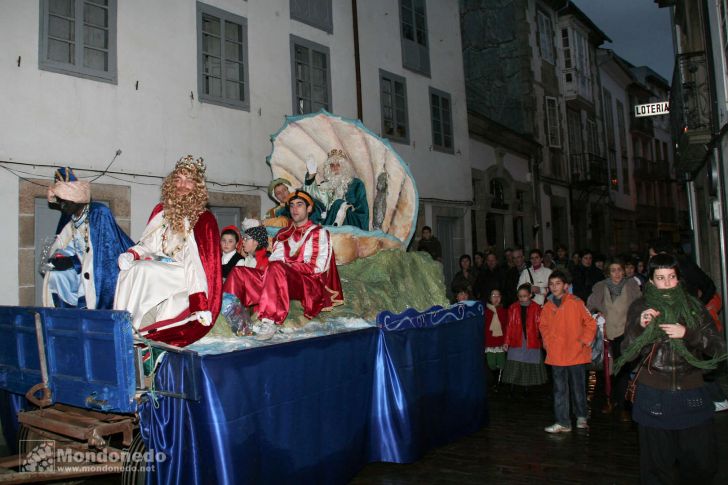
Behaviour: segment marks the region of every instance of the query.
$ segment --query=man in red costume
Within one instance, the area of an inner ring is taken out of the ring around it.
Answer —
[[[189,155],[178,161],[173,172],[165,179],[162,188],[162,202],[155,207],[139,243],[118,257],[120,273],[116,289],[114,309],[130,311],[135,328],[146,338],[179,346],[185,346],[198,340],[208,333],[220,310],[221,300],[221,258],[218,226],[214,215],[206,208],[208,197],[205,181],[205,166],[201,158],[195,160]]]
[[[253,327],[257,340],[269,340],[289,314],[290,299],[301,300],[306,318],[313,318],[323,310],[328,310],[343,303],[343,296],[330,237],[328,230],[308,220],[314,205],[312,197],[304,191],[296,190],[288,196],[287,202],[292,222],[275,236],[268,267],[263,270],[257,268],[235,267],[225,283],[224,292],[236,295],[245,306],[256,305],[259,322]]]

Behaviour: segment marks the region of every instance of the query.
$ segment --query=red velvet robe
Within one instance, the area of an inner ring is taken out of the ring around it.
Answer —
[[[343,294],[337,270],[329,233],[322,227],[309,221],[301,227],[296,227],[292,224],[278,233],[274,239],[273,252],[270,256],[266,269],[235,267],[225,282],[224,291],[236,295],[245,306],[255,305],[260,318],[267,318],[281,325],[288,314],[291,298],[301,301],[306,318],[313,318],[322,311],[330,310],[335,306],[343,303]]]
[[[156,322],[152,325],[145,327],[145,331],[154,330],[146,334],[146,338],[182,347],[190,344],[204,337],[212,328],[220,311],[222,295],[222,275],[218,225],[216,219],[212,213],[206,210],[199,217],[193,229],[194,236],[207,282],[208,293],[200,292],[189,294],[189,306],[174,318]],[[212,315],[212,325],[205,326],[195,320],[169,328],[165,327],[185,319],[197,311],[210,311]],[[164,208],[161,203],[152,210],[148,223]]]

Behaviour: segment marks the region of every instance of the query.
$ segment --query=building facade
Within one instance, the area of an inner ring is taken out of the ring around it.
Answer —
[[[264,159],[271,152],[270,135],[282,127],[284,116],[325,110],[349,118],[360,118],[373,131],[389,139],[413,170],[422,202],[419,222],[449,228],[450,258],[471,249],[468,241],[471,192],[464,82],[458,35],[457,1],[383,0],[372,2],[334,2],[330,0],[276,0],[264,2],[162,0],[157,2],[13,0],[4,3],[0,25],[3,95],[0,150],[0,201],[5,209],[0,216],[6,235],[1,244],[10,269],[0,284],[0,304],[34,304],[37,287],[36,259],[43,240],[54,231],[58,215],[45,204],[45,189],[56,165],[71,165],[81,177],[92,179],[92,197],[107,203],[133,239],[139,237],[158,198],[161,181],[179,157],[189,153],[206,158],[211,205],[222,225],[259,215],[272,204],[265,191],[272,174]]]

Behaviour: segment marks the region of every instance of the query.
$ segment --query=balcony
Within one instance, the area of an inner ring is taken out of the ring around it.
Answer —
[[[639,117],[639,118],[632,116],[630,120],[630,132],[644,135],[650,138],[654,136],[653,121],[650,117]]]
[[[580,97],[585,101],[591,103],[592,101],[592,86],[590,78],[584,74],[584,72],[575,68],[563,69],[564,83],[564,96],[567,101]]]
[[[661,223],[676,223],[677,221],[675,214],[675,209],[671,207],[659,207],[659,218]]]
[[[651,177],[656,180],[663,181],[667,181],[671,180],[671,176],[669,162],[670,161],[664,160],[652,162],[653,171],[652,169]]]
[[[710,75],[704,52],[677,54],[673,77],[670,104],[670,115],[673,137],[677,140],[676,169],[683,171],[694,171],[702,167],[707,152],[706,144],[710,142],[712,130],[712,119],[710,81]]]
[[[608,175],[606,161],[604,158],[591,153],[582,153],[570,155],[571,179],[572,183],[592,185],[608,185]]]
[[[634,175],[636,178],[645,179],[649,178],[650,176],[651,161],[643,157],[634,157]]]
[[[657,223],[657,216],[658,212],[657,207],[651,205],[641,204],[637,204],[637,220],[643,223]]]

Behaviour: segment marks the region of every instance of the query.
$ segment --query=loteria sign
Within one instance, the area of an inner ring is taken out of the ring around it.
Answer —
[[[642,117],[662,115],[669,114],[670,109],[668,101],[663,101],[659,102],[637,105],[634,106],[634,113],[635,117]]]

